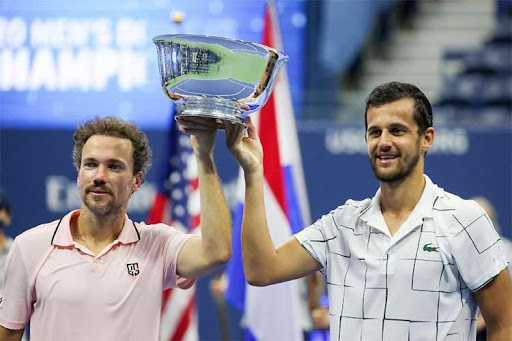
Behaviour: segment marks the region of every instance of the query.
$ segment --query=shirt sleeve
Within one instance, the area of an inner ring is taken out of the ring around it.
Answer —
[[[165,232],[163,236],[165,239],[163,252],[164,258],[164,289],[168,289],[174,287],[178,287],[182,289],[188,289],[197,281],[194,279],[189,279],[177,276],[177,262],[179,253],[184,244],[194,235],[190,234],[186,234],[172,227],[166,226],[167,227],[160,229]]]
[[[328,246],[329,241],[334,239],[337,235],[336,227],[333,230],[333,225],[334,213],[332,212],[319,219],[313,224],[305,228],[294,235],[298,241],[310,254],[314,259],[322,265],[322,269],[320,271],[325,274],[327,266],[328,257],[327,257],[329,245]]]
[[[456,225],[458,225],[458,232],[451,236],[449,240],[449,245],[457,267],[462,278],[471,291],[476,291],[484,286],[503,270],[507,267],[508,263],[502,243],[498,234],[494,228],[491,221],[483,209],[475,201],[468,201],[467,207],[463,210],[456,212],[453,216]]]
[[[28,324],[31,313],[31,304],[32,290],[29,281],[29,275],[19,247],[19,241],[17,238],[14,242],[7,258],[4,281],[0,291],[0,324],[6,328],[16,330],[22,329]]]

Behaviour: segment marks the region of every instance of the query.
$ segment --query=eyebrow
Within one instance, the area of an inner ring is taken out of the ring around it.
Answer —
[[[117,163],[126,164],[123,160],[119,159],[112,158],[107,160],[106,161],[106,162],[113,163]],[[89,157],[82,159],[82,162],[92,161],[99,162],[98,159],[90,157]]]
[[[392,128],[398,128],[409,129],[409,126],[406,125],[401,123],[392,123],[385,127]],[[375,125],[371,126],[370,125],[367,129],[367,131],[369,131],[377,129],[382,129],[381,126]]]
[[[388,126],[391,128],[399,128],[408,129],[410,128],[406,125],[401,123],[393,123]]]

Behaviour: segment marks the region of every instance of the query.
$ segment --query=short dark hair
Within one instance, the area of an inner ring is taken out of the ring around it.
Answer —
[[[143,180],[147,170],[150,168],[152,160],[152,153],[149,142],[145,133],[140,130],[135,124],[115,117],[96,117],[96,118],[85,122],[78,127],[74,133],[73,138],[74,142],[73,159],[75,165],[79,170],[81,163],[83,147],[89,138],[94,135],[100,135],[117,137],[130,140],[133,147],[134,175],[141,171],[143,174]]]
[[[377,107],[405,98],[410,98],[414,100],[414,111],[413,116],[418,126],[418,133],[423,134],[426,130],[426,129],[433,126],[433,116],[431,104],[423,92],[419,88],[412,84],[396,82],[389,82],[378,86],[370,93],[366,100],[365,117],[365,128],[368,129],[367,114],[369,107]]]

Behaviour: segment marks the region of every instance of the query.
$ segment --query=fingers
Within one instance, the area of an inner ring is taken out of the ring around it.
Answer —
[[[262,149],[258,146],[259,140],[256,127],[249,116],[244,120],[248,128],[248,132],[244,137],[245,129],[245,125],[229,121],[220,121],[215,119],[195,116],[179,116],[177,119],[178,126],[180,131],[195,137],[192,142],[193,147],[208,145],[213,144],[214,138],[218,129],[224,128],[226,135],[226,144],[229,150],[235,154],[239,154],[243,150]]]
[[[180,124],[195,124],[203,126],[216,127],[217,125],[217,119],[209,117],[195,116],[179,116],[178,115],[177,120]]]
[[[229,148],[235,147],[236,146],[240,144],[244,136],[245,127],[241,124],[234,124],[230,122],[225,122],[224,124],[224,128],[226,132],[226,143]]]
[[[215,119],[211,118],[200,117],[192,116],[178,116],[177,119],[178,127],[181,132],[194,135],[203,132],[215,132],[218,128],[218,123]]]
[[[247,117],[245,121],[248,127],[248,137],[254,139],[259,139],[256,128],[250,116],[248,117]]]
[[[190,135],[190,139],[191,145],[196,155],[209,157],[212,153],[218,124],[215,119],[195,116],[178,116],[176,119],[180,132]]]
[[[244,139],[252,140],[259,142],[259,138],[256,127],[250,117],[245,118],[245,122],[247,126],[247,133],[248,134],[244,135],[245,131],[245,126],[241,124],[234,124],[230,122],[225,122],[224,126],[226,133],[226,140],[227,146],[231,149],[233,149],[240,145]]]

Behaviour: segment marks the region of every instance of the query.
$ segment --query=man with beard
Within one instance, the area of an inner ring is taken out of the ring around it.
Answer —
[[[489,340],[512,340],[512,287],[500,239],[482,208],[473,201],[464,200],[439,188],[424,173],[424,164],[427,151],[433,146],[435,133],[430,102],[415,85],[393,82],[379,86],[372,91],[366,102],[365,117],[367,149],[371,165],[380,185],[375,197],[359,201],[349,200],[297,234],[283,244],[274,249],[267,225],[264,200],[263,151],[254,126],[248,118],[248,136],[238,127],[227,127],[229,147],[244,170],[246,189],[242,236],[243,263],[248,284],[264,286],[302,277],[315,271],[322,271],[327,277],[331,340],[475,340],[478,306],[487,322]]]
[[[172,287],[188,288],[199,278],[228,261],[231,253],[231,219],[214,164],[212,153],[217,127],[215,120],[205,121],[208,127],[194,133],[191,142],[197,161],[201,209],[202,237],[187,235],[165,224],[150,225],[132,222],[126,214],[129,198],[140,188],[151,162],[151,151],[146,135],[133,124],[116,118],[108,117],[89,121],[78,127],[74,134],[73,159],[78,172],[77,183],[82,199],[81,208],[68,214],[59,220],[30,229],[17,237],[10,252],[6,268],[6,276],[0,297],[0,340],[19,340],[25,326],[30,322],[31,340],[158,340],[159,334],[162,290]],[[215,201],[216,207],[207,206],[206,201]]]

